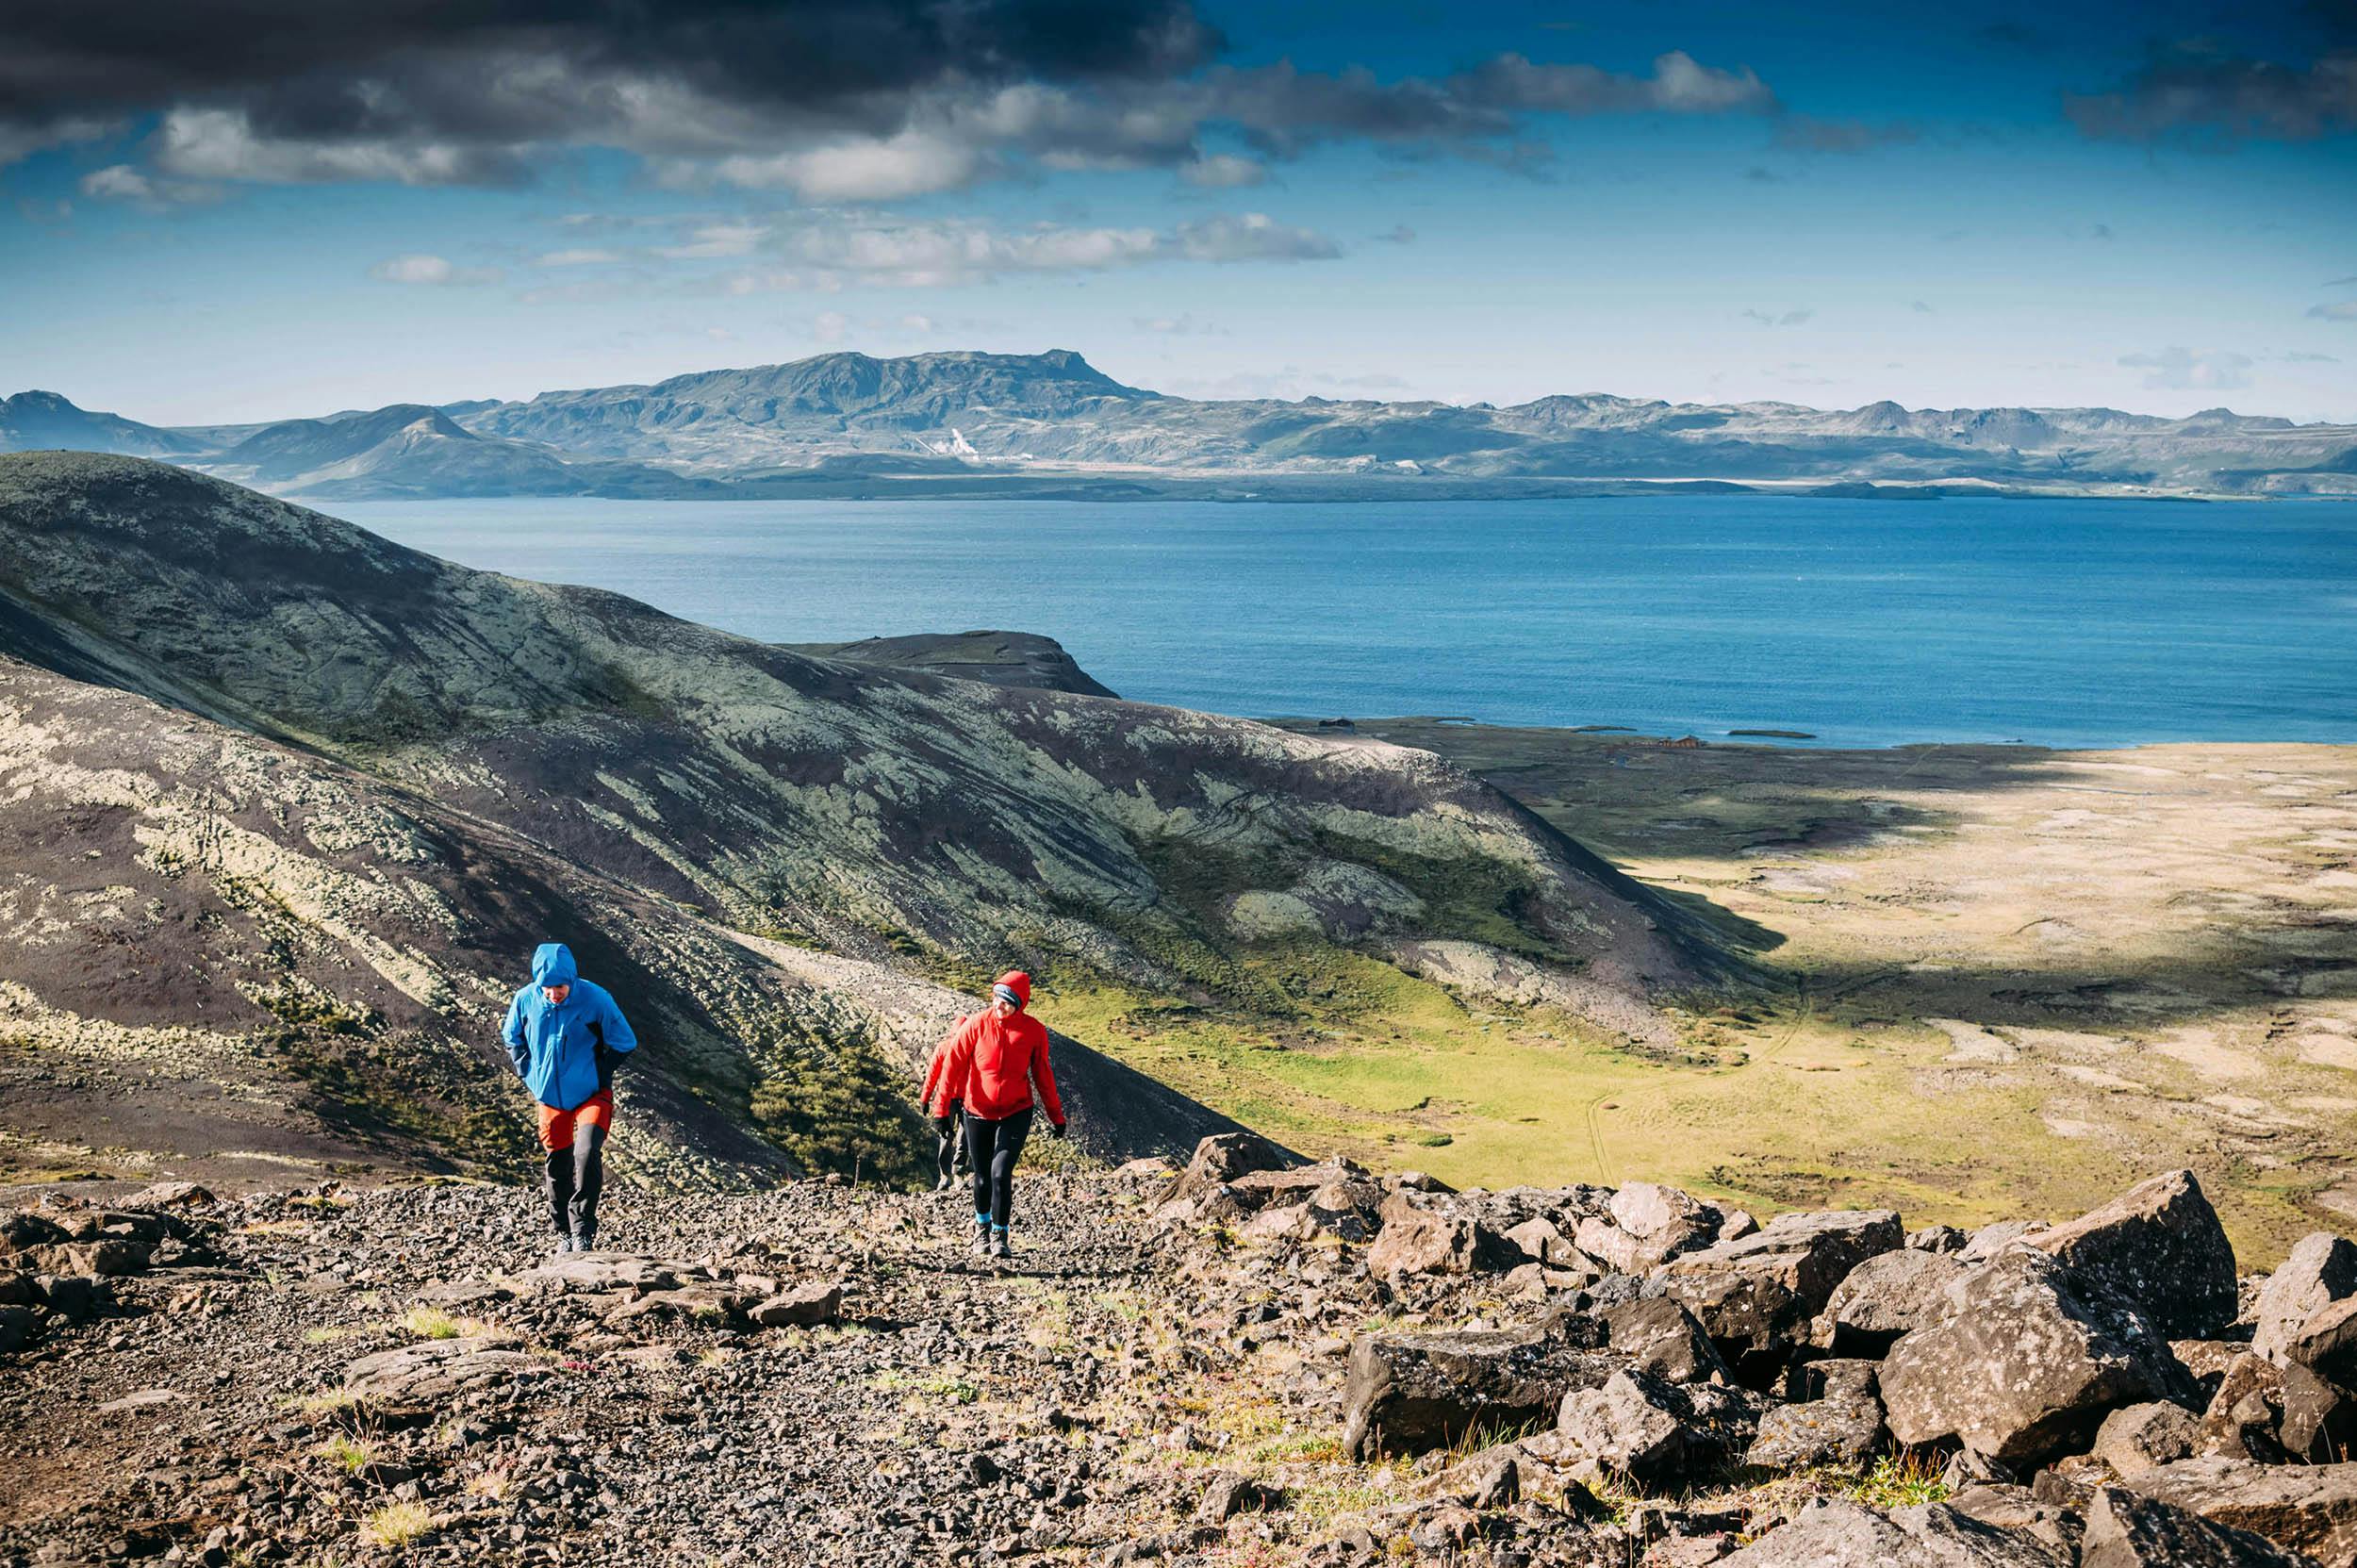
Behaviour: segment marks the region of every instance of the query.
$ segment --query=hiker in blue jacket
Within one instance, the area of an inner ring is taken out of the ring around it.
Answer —
[[[609,991],[579,977],[573,957],[563,944],[544,943],[533,954],[532,982],[515,994],[503,1032],[515,1069],[538,1100],[538,1125],[545,1156],[545,1187],[558,1252],[594,1250],[598,1203],[602,1182],[602,1149],[615,1112],[610,1081],[615,1059],[636,1048],[636,1039]]]

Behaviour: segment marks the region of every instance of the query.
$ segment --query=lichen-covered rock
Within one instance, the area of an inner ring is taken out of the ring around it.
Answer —
[[[2228,1365],[2210,1399],[2199,1427],[2196,1452],[2275,1462],[2286,1458],[2277,1434],[2282,1416],[2284,1370],[2246,1351]]]
[[[1723,1560],[1725,1568],[2075,1568],[2074,1558],[2036,1536],[1989,1525],[1947,1505],[1935,1504],[1899,1510],[1886,1514],[1849,1502],[1826,1501],[1806,1507],[1792,1519]]]
[[[1783,1354],[1804,1338],[1841,1280],[1867,1259],[1900,1248],[1904,1234],[1896,1213],[1877,1211],[1786,1213],[1778,1216],[1755,1234],[1674,1258],[1654,1275],[1648,1285],[1682,1302],[1695,1314],[1722,1354],[1737,1362],[1739,1373],[1765,1367],[1780,1372]]]
[[[1870,1458],[1880,1444],[1884,1429],[1884,1414],[1879,1400],[1871,1394],[1852,1394],[1802,1403],[1774,1406],[1760,1416],[1756,1438],[1743,1458],[1746,1465],[1773,1469],[1800,1469],[1817,1466],[1855,1466]]]
[[[2091,1451],[2119,1477],[2130,1477],[2194,1455],[2200,1431],[2195,1414],[2177,1405],[2163,1401],[2122,1407],[2104,1417]]]
[[[2225,1456],[2205,1456],[2167,1464],[2127,1481],[2133,1489],[2216,1523],[2260,1535],[2280,1547],[2308,1555],[2327,1568],[2357,1568],[2357,1462],[2313,1465],[2270,1465]]]
[[[1437,1199],[1430,1207],[1404,1191],[1387,1197],[1380,1213],[1382,1226],[1365,1257],[1368,1272],[1382,1279],[1406,1274],[1461,1275],[1502,1271],[1522,1262],[1522,1253],[1468,1212]]]
[[[2282,1547],[2263,1536],[2206,1520],[2192,1512],[2130,1490],[2100,1487],[2086,1505],[2079,1568],[2316,1568],[2315,1559]]]
[[[1574,1389],[1564,1395],[1558,1414],[1558,1432],[1563,1454],[1595,1462],[1608,1472],[1645,1484],[1664,1479],[1685,1464],[1689,1451],[1688,1409],[1673,1385],[1640,1372],[1624,1370],[1614,1373],[1600,1388]]]
[[[2290,1341],[2312,1317],[2332,1304],[2357,1296],[2357,1245],[2330,1232],[2313,1232],[2298,1242],[2261,1289],[2253,1312],[2254,1329],[2250,1347],[2254,1353],[2279,1362],[2286,1361]]]
[[[1728,1372],[1700,1323],[1679,1303],[1664,1296],[1626,1301],[1600,1308],[1594,1314],[1604,1324],[1611,1348],[1630,1357],[1636,1368],[1673,1383],[1702,1382]]]
[[[1952,1317],[1901,1338],[1882,1366],[1880,1385],[1889,1428],[1899,1442],[1912,1445],[1953,1435],[1974,1452],[2009,1465],[2030,1463],[2088,1442],[2110,1410],[2190,1392],[2165,1342],[2129,1306],[2081,1295],[2061,1265],[2038,1252],[2007,1253],[1951,1286]]]
[[[1601,1387],[1625,1362],[1595,1348],[1602,1336],[1579,1333],[1579,1319],[1558,1316],[1527,1329],[1361,1334],[1351,1345],[1343,1392],[1343,1446],[1353,1457],[1416,1453],[1451,1444],[1476,1431],[1505,1432],[1555,1417],[1566,1393],[1576,1388]]]
[[[1968,1270],[1950,1254],[1906,1247],[1870,1258],[1852,1270],[1834,1290],[1817,1329],[1817,1342],[1838,1355],[1879,1357],[1904,1333],[1941,1321],[1951,1311],[1947,1289]]]
[[[2024,1245],[2056,1259],[2076,1276],[2134,1304],[2169,1338],[2211,1335],[2234,1320],[2239,1307],[2233,1252],[2221,1224],[2191,1170],[2181,1170],[2151,1178],[2082,1217],[2024,1238]]]

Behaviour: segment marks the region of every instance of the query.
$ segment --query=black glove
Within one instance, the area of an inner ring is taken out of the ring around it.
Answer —
[[[1051,1123],[1050,1130],[1051,1135],[1058,1140],[1064,1139],[1066,1132],[1066,1126],[1063,1123]]]

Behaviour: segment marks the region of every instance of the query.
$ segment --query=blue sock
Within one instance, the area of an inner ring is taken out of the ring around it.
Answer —
[[[987,1212],[975,1215],[975,1222],[978,1227],[990,1227],[990,1217]]]

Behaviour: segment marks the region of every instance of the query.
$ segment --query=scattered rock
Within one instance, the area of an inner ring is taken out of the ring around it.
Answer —
[[[2130,1301],[2164,1334],[2171,1338],[2210,1336],[2234,1320],[2239,1306],[2233,1253],[2222,1226],[2191,1170],[2179,1170],[2151,1179],[2078,1219],[2025,1238],[2025,1245],[2058,1260],[2072,1275]]]
[[[1575,1458],[1591,1461],[1609,1472],[1646,1484],[1666,1479],[1682,1466],[1688,1456],[1687,1409],[1671,1384],[1642,1372],[1618,1371],[1600,1388],[1574,1389],[1563,1397],[1557,1428],[1564,1450]]]
[[[1459,1275],[1503,1271],[1521,1262],[1521,1251],[1469,1214],[1425,1206],[1403,1191],[1387,1197],[1381,1211],[1382,1228],[1365,1256],[1368,1273],[1383,1279],[1410,1273]]]
[[[1882,1366],[1880,1385],[1890,1432],[1909,1446],[1953,1435],[1972,1451],[2010,1465],[2028,1463],[2088,1442],[2111,1409],[2185,1393],[2184,1376],[2156,1334],[2125,1304],[2091,1303],[2077,1294],[2064,1267],[2041,1252],[2008,1253],[1951,1285],[1952,1318],[1901,1338]]]
[[[2127,1482],[2134,1490],[2218,1524],[2258,1534],[2281,1547],[2305,1553],[2329,1568],[2357,1566],[2357,1463],[2345,1462],[2318,1465],[2269,1465],[2225,1456],[2206,1456],[2165,1465]]]
[[[1795,1518],[1724,1560],[1727,1568],[2075,1568],[2071,1558],[2030,1534],[1993,1527],[1950,1506],[1936,1504],[1898,1510],[1887,1515],[1852,1503],[1826,1500],[1804,1509]]]
[[[1942,1321],[1952,1311],[1947,1289],[1967,1272],[1967,1266],[1948,1253],[1908,1247],[1869,1258],[1849,1273],[1831,1294],[1816,1336],[1818,1343],[1842,1356],[1882,1356],[1902,1334]]]
[[[1900,1248],[1904,1239],[1898,1214],[1887,1211],[1788,1213],[1777,1216],[1757,1233],[1671,1260],[1648,1282],[1686,1305],[1745,1379],[1780,1374],[1785,1354],[1804,1336],[1842,1279],[1867,1259]]]
[[[2252,1314],[2255,1326],[2250,1346],[2253,1352],[2280,1363],[2286,1360],[2290,1341],[2314,1315],[2335,1303],[2357,1296],[2357,1245],[2330,1232],[2314,1232],[2300,1239],[2261,1289]]]
[[[1673,1383],[1693,1383],[1727,1375],[1727,1368],[1700,1324],[1683,1305],[1666,1297],[1640,1298],[1602,1308],[1595,1314],[1604,1323],[1610,1347],[1630,1357],[1638,1369]]]
[[[2198,1418],[2180,1406],[2163,1401],[2121,1407],[2106,1416],[2098,1431],[2092,1452],[2120,1477],[2127,1477],[2194,1455],[2200,1436]]]
[[[748,1315],[753,1323],[765,1328],[815,1326],[835,1321],[840,1315],[843,1295],[841,1286],[818,1281],[789,1287],[750,1308]]]
[[[2100,1488],[2087,1504],[2079,1568],[2316,1568],[2315,1559],[2282,1548],[2260,1535],[2210,1521],[2152,1497],[2116,1488]]]
[[[1554,1417],[1567,1391],[1601,1387],[1623,1363],[1618,1359],[1576,1343],[1558,1319],[1529,1329],[1361,1334],[1352,1343],[1343,1395],[1343,1447],[1353,1457],[1416,1453],[1455,1444],[1477,1429],[1502,1433]]]

